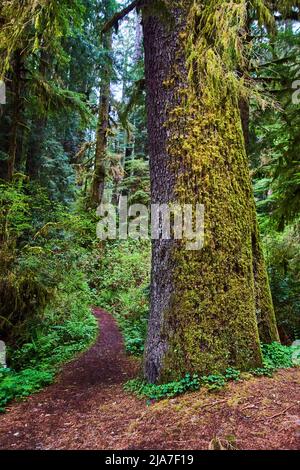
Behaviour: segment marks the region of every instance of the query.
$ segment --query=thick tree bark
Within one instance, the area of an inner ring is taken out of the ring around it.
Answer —
[[[145,377],[151,382],[160,382],[179,378],[188,371],[203,374],[219,371],[223,372],[229,365],[245,370],[260,366],[262,362],[256,313],[256,297],[253,251],[254,244],[253,231],[254,203],[240,117],[239,103],[235,96],[230,96],[230,86],[217,97],[215,102],[210,100],[210,90],[199,91],[199,75],[194,81],[187,69],[187,44],[191,26],[186,24],[193,1],[169,1],[176,23],[171,27],[161,18],[150,13],[146,6],[143,13],[144,30],[149,140],[151,167],[152,203],[205,204],[205,247],[199,251],[187,251],[184,243],[167,240],[153,241],[151,299],[151,311],[145,357]],[[272,324],[267,326],[271,340],[278,338],[276,325],[273,317]],[[264,269],[261,264],[262,280],[259,291],[263,294],[268,289]],[[207,78],[204,70],[203,81]]]
[[[241,98],[240,101],[240,109],[241,117],[243,132],[245,143],[245,147],[247,154],[249,154],[250,136],[249,125],[250,127],[250,109],[248,100],[245,98]]]

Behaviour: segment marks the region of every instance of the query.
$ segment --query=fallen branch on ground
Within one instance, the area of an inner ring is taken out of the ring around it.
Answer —
[[[256,421],[262,421],[266,420],[273,419],[280,416],[284,414],[296,405],[294,404],[291,405],[282,411],[278,413],[277,413],[274,415],[268,417],[268,416],[265,417],[258,420]]]

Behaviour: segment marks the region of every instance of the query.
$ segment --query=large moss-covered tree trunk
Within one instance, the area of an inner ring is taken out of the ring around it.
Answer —
[[[240,67],[243,23],[246,19],[246,1],[235,2],[235,9],[227,1],[196,2],[189,0],[168,1],[171,17],[155,12],[154,1],[148,0],[144,9],[144,23],[148,118],[151,163],[152,203],[205,204],[205,247],[198,251],[187,251],[185,241],[160,240],[153,243],[151,302],[151,312],[145,358],[145,376],[150,382],[165,381],[178,378],[188,371],[202,374],[225,370],[229,365],[245,370],[261,365],[262,361],[256,312],[257,284],[260,290],[259,299],[271,299],[264,265],[254,260],[257,249],[254,203],[240,113],[240,97],[243,87],[236,73]],[[266,325],[270,340],[278,339],[272,304],[267,309],[269,317]]]

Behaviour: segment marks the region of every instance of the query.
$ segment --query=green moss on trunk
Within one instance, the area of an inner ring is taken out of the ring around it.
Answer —
[[[158,175],[163,164],[166,183],[164,202],[205,205],[205,247],[199,251],[186,251],[185,241],[166,244],[158,242],[154,247],[151,315],[146,354],[145,376],[150,382],[176,380],[187,372],[203,374],[224,371],[230,365],[244,371],[261,366],[262,361],[256,312],[258,303],[268,316],[267,328],[274,340],[276,336],[276,329],[265,268],[256,243],[253,251],[253,228],[254,202],[239,106],[241,96],[246,94],[246,88],[235,72],[241,68],[243,38],[240,34],[247,15],[247,2],[242,0],[232,5],[227,2],[172,2],[171,8],[176,19],[176,31],[172,36],[171,51],[165,31],[167,26],[159,25],[159,18],[146,18],[145,34],[151,30],[166,51],[165,79],[162,83],[161,101],[165,100],[166,110],[163,135],[159,134],[160,152],[166,156],[163,161],[157,148],[152,151],[152,175]],[[146,46],[146,69],[148,78],[155,72],[151,58]],[[152,189],[153,201],[159,200],[159,186],[154,181]],[[151,110],[149,122],[153,123],[157,109]]]

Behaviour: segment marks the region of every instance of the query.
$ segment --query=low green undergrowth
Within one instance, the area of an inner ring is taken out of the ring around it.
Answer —
[[[149,311],[150,258],[150,243],[146,241],[131,241],[112,242],[106,245],[105,251],[100,266],[97,271],[94,283],[97,288],[98,294],[98,305],[99,305],[115,315],[123,335],[126,351],[132,355],[139,356],[143,354],[146,337]]]
[[[289,368],[293,366],[293,355],[295,348],[282,345],[275,342],[271,344],[262,344],[262,350],[264,359],[264,363],[266,367],[277,369],[284,368]]]
[[[132,380],[125,384],[125,390],[132,392],[139,396],[144,396],[150,399],[157,400],[166,398],[170,398],[190,391],[197,391],[200,387],[199,377],[196,375],[192,376],[188,373],[182,380],[165,384],[159,385],[150,384],[137,379]]]
[[[76,353],[83,350],[94,339],[97,332],[97,322],[91,311],[90,306],[93,300],[89,287],[82,273],[78,272],[71,272],[64,282],[58,286],[58,293],[50,305],[48,305],[43,313],[43,318],[39,325],[34,322],[31,326],[31,340],[23,345],[15,351],[11,351],[9,356],[10,364],[14,369],[18,370],[28,367],[38,367],[44,369],[51,365],[66,361]]]
[[[75,355],[87,349],[96,338],[98,330],[96,318],[91,313],[90,305],[92,300],[91,293],[82,273],[72,272],[59,287],[58,293],[51,304],[47,306],[43,314],[43,319],[38,322],[33,322],[31,326],[31,339],[16,350],[9,348],[8,353],[9,369],[0,369],[0,411],[4,411],[7,404],[14,399],[20,399],[30,395],[53,382],[61,364],[73,359]]]
[[[20,174],[11,184],[0,183],[0,340],[6,343],[9,369],[1,370],[0,377],[0,410],[4,410],[5,406],[13,399],[19,399],[39,390],[53,381],[62,363],[70,360],[78,353],[88,348],[96,337],[98,329],[96,320],[91,311],[91,305],[96,303],[95,293],[89,284],[91,267],[97,259],[99,242],[96,237],[96,216],[82,209],[81,204],[61,204],[50,198],[46,190]]]
[[[0,412],[5,412],[5,406],[12,400],[18,398],[24,398],[52,383],[55,376],[55,371],[53,370],[26,369],[18,373],[10,369],[0,369]]]
[[[217,392],[223,389],[228,382],[233,381],[239,381],[242,375],[240,371],[234,368],[228,368],[224,374],[215,373],[207,376],[199,377],[197,374],[193,375],[187,374],[182,380],[175,382],[160,385],[150,384],[139,379],[135,379],[128,382],[125,386],[125,390],[133,393],[141,397],[146,397],[152,400],[159,400],[167,398],[171,398],[185,393],[191,391],[196,391],[205,386],[210,392]],[[262,345],[263,356],[264,358],[262,368],[252,370],[250,373],[254,376],[272,376],[276,370],[284,368],[290,368],[299,365],[300,351],[300,346],[290,347],[284,346],[278,343],[273,343],[269,345]]]
[[[65,271],[61,277],[57,276],[58,282],[51,300],[43,309],[37,310],[34,316],[28,318],[26,322],[22,323],[22,336],[18,334],[18,341],[7,344],[7,352],[9,368],[0,370],[0,412],[4,412],[7,405],[12,399],[21,399],[34,393],[53,382],[62,364],[72,359],[79,353],[87,349],[96,338],[98,331],[97,322],[91,311],[91,306],[94,302],[95,298],[87,282],[84,272],[76,269],[80,266],[71,264],[71,271]],[[21,341],[23,335],[26,341]]]

